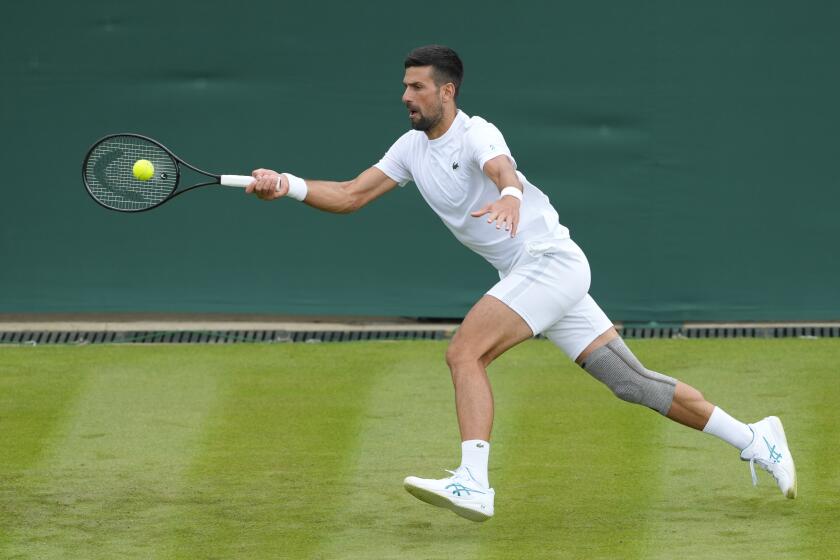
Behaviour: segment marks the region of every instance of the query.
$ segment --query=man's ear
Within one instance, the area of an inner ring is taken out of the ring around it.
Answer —
[[[443,100],[447,100],[452,101],[455,99],[455,85],[451,82],[447,82],[441,86],[441,91]]]

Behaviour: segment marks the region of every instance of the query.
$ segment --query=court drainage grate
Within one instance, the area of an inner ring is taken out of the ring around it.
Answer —
[[[618,330],[624,338],[631,339],[660,338],[683,338],[694,339],[719,338],[840,338],[840,325],[830,326],[801,325],[789,326],[744,326],[740,327],[722,326],[699,327],[685,326],[641,326],[625,325]]]
[[[451,337],[451,332],[446,330],[398,330],[340,331],[334,330],[314,331],[264,330],[225,330],[221,331],[0,331],[0,344],[27,345],[66,344],[74,345],[97,344],[217,344],[244,343],[315,343],[328,342],[416,340],[443,340]]]
[[[67,344],[72,345],[101,344],[220,344],[243,343],[306,343],[399,340],[445,340],[451,338],[453,330],[334,330],[312,331],[276,330],[222,330],[218,331],[0,331],[0,344],[29,345]],[[759,326],[737,327],[716,326],[706,327],[676,326],[625,325],[617,330],[626,339],[663,339],[750,338],[840,338],[840,326]]]

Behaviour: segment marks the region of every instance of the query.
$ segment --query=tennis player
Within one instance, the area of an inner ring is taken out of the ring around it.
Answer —
[[[611,322],[589,294],[590,268],[584,253],[572,239],[546,195],[521,172],[499,128],[482,118],[465,114],[456,104],[463,77],[462,61],[451,48],[432,44],[412,50],[405,60],[403,103],[406,107],[411,128],[394,143],[381,160],[354,179],[342,182],[302,179],[290,173],[257,168],[252,174],[256,180],[246,191],[266,201],[289,196],[321,210],[338,213],[352,213],[398,186],[413,181],[425,200],[459,241],[486,259],[499,273],[500,279],[470,310],[448,347],[446,358],[453,380],[462,451],[460,466],[443,479],[405,478],[405,489],[421,500],[445,508],[475,522],[489,519],[494,513],[494,491],[487,477],[494,404],[486,367],[502,353],[537,334],[543,334],[588,373],[607,386],[619,399],[643,405],[674,421],[720,438],[740,451],[740,459],[749,461],[753,484],[757,483],[754,464],[772,474],[785,497],[794,498],[798,490],[795,469],[780,419],[771,416],[747,425],[706,400],[697,389],[666,375],[647,369],[626,345]]]

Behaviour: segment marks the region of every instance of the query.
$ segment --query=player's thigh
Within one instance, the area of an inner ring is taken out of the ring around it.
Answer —
[[[596,338],[575,358],[575,362],[579,365],[583,366],[588,357],[596,350],[615,338],[619,337],[618,333],[614,326],[611,326]]]
[[[564,352],[573,361],[577,360],[584,352],[593,350],[599,340],[605,342],[613,338],[614,326],[612,322],[588,293],[584,298],[573,307],[559,320],[545,330],[543,334]]]
[[[461,360],[480,360],[486,364],[511,347],[532,337],[533,333],[527,323],[514,311],[504,303],[493,296],[485,295],[471,309],[454,336],[447,352],[447,360],[452,364]]]
[[[488,295],[496,297],[517,313],[529,326],[534,334],[539,334],[560,320],[586,296],[589,288],[591,276],[588,262],[579,247],[568,238],[558,246],[554,252],[534,257],[517,266],[488,291]]]
[[[451,352],[453,357],[460,356],[464,353],[479,357],[486,365],[512,346],[542,331],[555,323],[579,303],[587,293],[590,281],[590,268],[585,256],[575,243],[569,239],[560,242],[553,252],[525,259],[488,291],[470,312],[453,341]]]

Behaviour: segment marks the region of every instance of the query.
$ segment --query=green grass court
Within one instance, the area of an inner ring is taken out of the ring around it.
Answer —
[[[669,340],[629,342],[648,367],[674,375],[698,387],[711,400],[747,422],[773,413],[782,417],[797,464],[800,498],[786,501],[763,470],[758,488],[752,487],[748,468],[725,443],[668,422],[649,410],[622,403],[545,341],[531,341],[509,352],[490,368],[497,405],[490,475],[497,492],[495,519],[477,525],[415,500],[401,488],[404,475],[441,476],[460,459],[451,385],[444,361],[445,342],[377,342],[307,345],[0,347],[0,558],[179,558],[496,559],[580,558],[783,559],[840,557],[840,455],[836,411],[840,396],[838,340]]]

